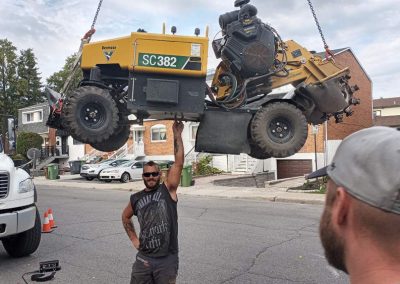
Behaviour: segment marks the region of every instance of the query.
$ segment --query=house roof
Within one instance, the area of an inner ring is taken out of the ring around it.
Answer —
[[[373,107],[376,108],[382,108],[395,107],[399,106],[400,108],[400,97],[393,97],[391,98],[386,98],[374,99],[373,102]]]
[[[50,105],[46,102],[42,102],[44,103],[40,103],[35,105],[28,106],[23,108],[18,109],[21,110],[25,110],[36,109],[40,109],[44,107],[48,106]]]
[[[334,56],[339,55],[347,51],[349,51],[355,59],[358,64],[363,71],[366,76],[370,82],[372,82],[371,78],[363,67],[358,59],[350,47],[344,47],[346,48],[342,48],[330,50],[333,54]],[[324,60],[326,60],[326,53],[325,51],[323,52],[319,52],[314,54],[319,56]]]
[[[377,126],[383,126],[396,127],[400,127],[400,115],[396,115],[394,116],[376,116],[374,119],[374,125]]]

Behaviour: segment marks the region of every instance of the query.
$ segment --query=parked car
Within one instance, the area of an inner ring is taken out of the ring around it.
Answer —
[[[106,182],[110,182],[113,180],[120,180],[120,182],[125,183],[129,182],[131,180],[137,179],[141,179],[144,165],[148,161],[143,160],[139,161],[135,160],[122,164],[116,167],[109,167],[102,170],[99,175],[99,179]]]
[[[131,180],[137,180],[142,178],[143,166],[149,161],[145,160],[134,160],[130,162],[122,164],[116,167],[111,168],[105,168],[99,175],[99,179],[106,182],[110,182],[113,180],[118,180],[123,183],[129,182]],[[158,163],[162,169],[169,168],[175,161],[163,160],[155,160],[154,162]]]
[[[161,169],[167,168],[167,169],[171,167],[174,162],[175,161],[167,160],[155,160],[153,161],[159,165]]]
[[[115,160],[114,159],[110,160],[106,160],[101,162],[97,164],[86,164],[82,165],[80,175],[90,181],[94,179],[99,177],[99,173],[104,169],[106,168],[118,166],[122,164],[123,163],[130,161],[129,159],[119,159]]]

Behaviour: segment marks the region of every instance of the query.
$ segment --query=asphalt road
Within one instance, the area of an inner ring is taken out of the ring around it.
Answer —
[[[239,284],[252,283],[310,283],[323,284],[349,283],[346,275],[331,268],[325,260],[318,236],[318,225],[322,207],[314,205],[231,199],[179,196],[178,210],[179,218],[180,264],[178,283],[235,283]],[[37,252],[29,257],[18,259],[10,259],[0,245],[0,284],[23,283],[21,275],[26,272],[38,269],[40,261],[59,259],[62,268],[51,283],[129,283],[131,268],[136,252],[127,237],[120,220],[121,211],[128,201],[131,193],[125,191],[42,187],[38,188],[39,194],[39,207],[41,214],[48,208],[52,207],[58,228],[51,234],[43,234],[41,244]]]

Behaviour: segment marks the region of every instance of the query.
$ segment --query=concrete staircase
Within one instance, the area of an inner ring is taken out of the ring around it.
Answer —
[[[256,167],[259,162],[259,160],[251,157],[246,154],[242,154],[240,155],[239,155],[234,164],[234,170],[231,172],[234,174],[252,174],[254,171]]]
[[[35,170],[38,171],[42,170],[45,167],[56,160],[63,159],[67,159],[70,157],[67,155],[60,155],[58,156],[51,156],[44,159],[40,161],[41,162],[37,165]]]

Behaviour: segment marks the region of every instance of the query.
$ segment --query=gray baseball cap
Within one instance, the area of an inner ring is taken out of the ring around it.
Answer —
[[[378,126],[361,130],[352,134],[344,139],[339,146],[332,160],[331,164],[308,175],[307,179],[315,178],[328,175],[337,185],[344,187],[349,194],[358,199],[370,205],[393,213],[400,214],[400,133],[399,129]]]

